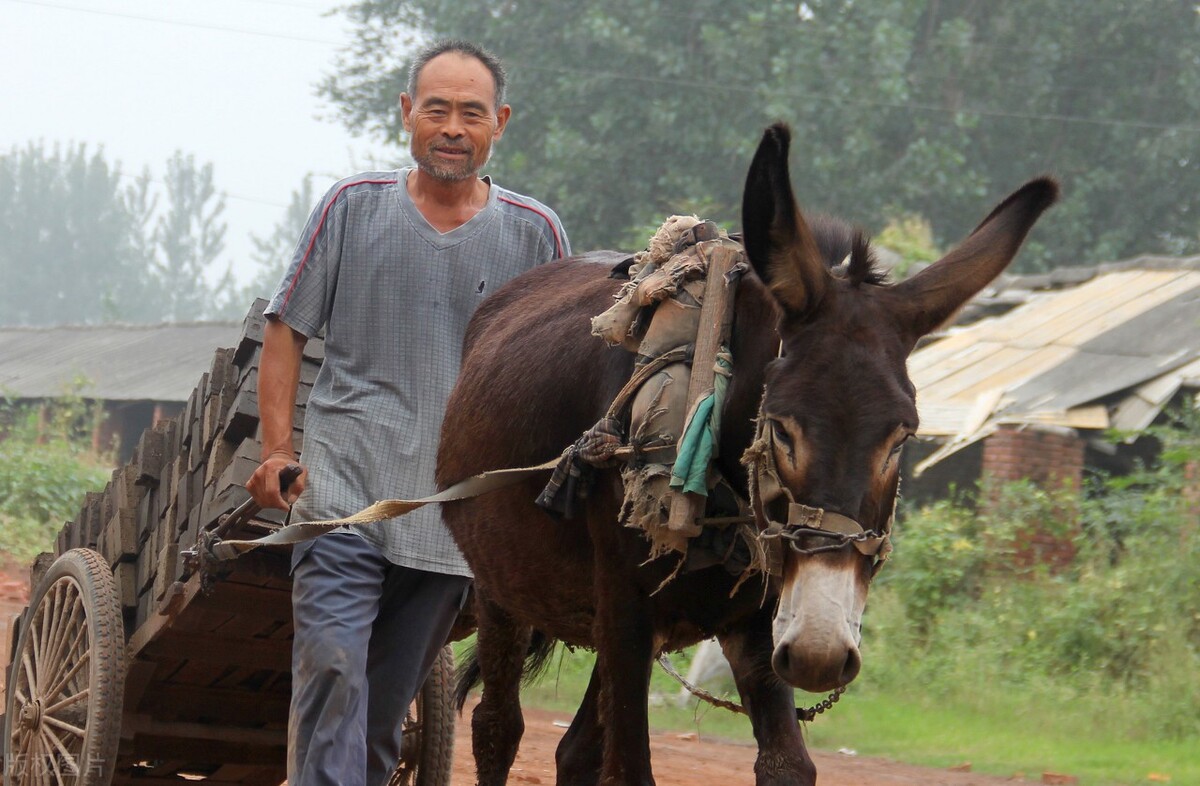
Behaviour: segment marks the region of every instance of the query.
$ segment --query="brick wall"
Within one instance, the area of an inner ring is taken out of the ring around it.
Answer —
[[[983,468],[985,475],[1000,481],[1028,479],[1047,489],[1059,489],[1065,485],[1076,491],[1081,487],[1084,463],[1085,441],[1072,429],[1053,427],[1027,427],[1003,427],[984,441]]]
[[[982,466],[984,477],[996,483],[1027,479],[1048,491],[1068,490],[1079,491],[1082,484],[1085,449],[1085,443],[1075,430],[1058,427],[1002,427],[984,441]],[[1030,530],[1020,538],[1020,545],[1014,557],[1017,568],[1026,568],[1036,564],[1047,564],[1052,570],[1064,568],[1075,558],[1075,548],[1070,537],[1056,536],[1034,522],[1030,522]],[[1055,516],[1068,523],[1068,533],[1075,529],[1075,510],[1057,510]]]

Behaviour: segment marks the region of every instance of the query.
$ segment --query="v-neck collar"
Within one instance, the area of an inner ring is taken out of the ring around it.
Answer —
[[[487,183],[489,190],[486,203],[476,214],[463,224],[447,232],[443,233],[431,225],[416,205],[408,191],[407,178],[415,169],[411,167],[399,170],[398,179],[397,198],[404,214],[418,235],[436,248],[447,248],[462,242],[474,236],[490,219],[498,202],[498,189],[488,176],[481,178]]]

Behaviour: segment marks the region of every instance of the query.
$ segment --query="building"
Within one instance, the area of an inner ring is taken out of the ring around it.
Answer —
[[[1200,258],[1144,257],[1094,268],[1063,268],[1044,275],[1004,277],[970,303],[954,325],[917,350],[909,359],[909,371],[917,388],[922,437],[929,441],[907,456],[905,495],[928,498],[942,495],[951,484],[967,489],[983,475],[1006,481],[1021,478],[1078,486],[1086,467],[1121,473],[1154,447],[1136,438],[1173,401],[1194,401],[1200,389]],[[1106,438],[1110,429],[1130,435],[1117,448]]]
[[[236,346],[240,333],[240,322],[144,325],[115,325],[0,328],[0,395],[20,403],[34,403],[71,394],[101,402],[107,416],[92,435],[95,446],[106,448],[116,443],[119,461],[127,461],[143,430],[163,418],[172,417],[181,410],[202,375],[210,369],[216,348]]]

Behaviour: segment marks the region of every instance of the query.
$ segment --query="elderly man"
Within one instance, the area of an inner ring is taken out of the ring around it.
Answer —
[[[264,460],[247,487],[263,506],[284,507],[294,500],[295,516],[305,520],[342,518],[382,498],[431,494],[440,422],[458,371],[465,328],[476,305],[503,283],[531,267],[570,253],[565,231],[551,209],[478,176],[509,121],[504,68],[490,52],[461,41],[440,41],[417,54],[400,104],[416,168],[360,174],[334,185],[314,210],[287,271],[270,304],[259,380]],[[292,559],[295,628],[288,775],[289,786],[382,786],[399,758],[402,719],[446,638],[471,580],[469,571],[434,507],[382,525],[335,531],[295,549]],[[297,459],[292,440],[292,415],[304,342],[325,327],[325,360],[308,401],[303,444],[304,474],[282,495],[278,479],[280,469]]]

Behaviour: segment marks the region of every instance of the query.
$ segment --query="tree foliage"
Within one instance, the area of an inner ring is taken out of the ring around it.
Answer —
[[[724,222],[736,217],[745,170],[762,128],[775,120],[789,121],[795,132],[792,172],[803,204],[879,229],[892,216],[914,214],[927,217],[941,246],[960,238],[982,217],[981,210],[1034,174],[1050,170],[1064,181],[1065,200],[1035,232],[1019,264],[1028,269],[1115,259],[1143,253],[1200,253],[1200,13],[1186,0],[1052,0],[1039,4],[943,0],[819,0],[730,4],[707,0],[611,0],[580,5],[568,15],[556,4],[427,0],[363,0],[346,9],[358,35],[323,88],[350,126],[394,139],[402,135],[395,99],[404,86],[407,65],[395,56],[423,39],[446,35],[476,40],[498,51],[510,65],[514,118],[491,169],[499,181],[544,200],[561,213],[577,249],[630,242],[630,231],[682,210],[697,210]]]
[[[91,152],[84,145],[51,148],[31,144],[0,156],[0,275],[0,320],[7,324],[90,323],[124,318],[136,319],[148,316],[139,309],[150,300],[140,250],[135,244],[136,226],[118,170],[110,165],[99,151]],[[123,314],[122,304],[130,304],[137,311]]]
[[[157,218],[152,237],[154,251],[150,259],[150,266],[160,292],[160,305],[163,316],[167,321],[183,321],[217,311],[216,299],[233,284],[228,271],[215,287],[206,284],[205,275],[224,248],[225,225],[220,220],[225,207],[223,197],[218,196],[214,185],[212,163],[197,167],[193,156],[176,152],[167,163],[165,182],[168,208]]]
[[[241,289],[238,299],[248,307],[255,298],[269,298],[274,292],[279,283],[286,265],[294,255],[296,244],[302,235],[317,197],[314,190],[312,173],[304,177],[299,187],[293,190],[285,214],[275,225],[270,234],[264,237],[252,234],[251,239],[254,249],[250,255],[257,269],[250,282]]]
[[[206,276],[224,245],[223,198],[216,193],[211,164],[198,166],[192,157],[177,152],[167,164],[162,204],[149,171],[124,182],[119,165],[83,145],[52,146],[32,143],[0,155],[0,325],[90,324],[105,322],[183,321],[231,315],[229,273],[211,284]]]

